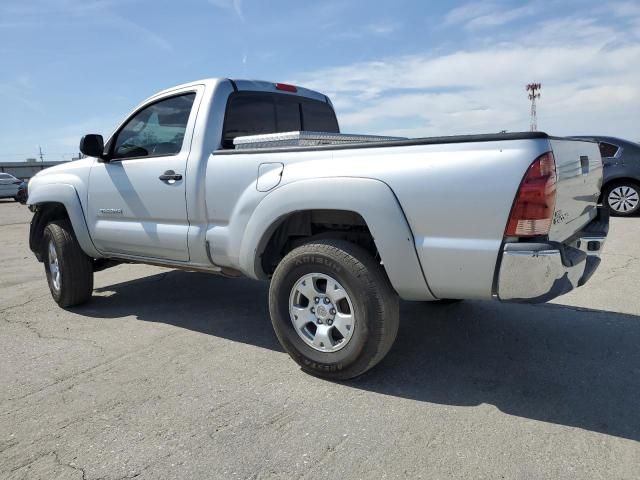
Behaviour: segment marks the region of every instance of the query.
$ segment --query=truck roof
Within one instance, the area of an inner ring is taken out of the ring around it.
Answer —
[[[154,94],[151,98],[169,93],[174,90],[181,88],[197,85],[214,86],[219,83],[226,81],[231,83],[237,91],[253,91],[278,93],[304,97],[332,104],[327,96],[319,92],[295,85],[295,91],[278,89],[276,85],[282,85],[284,83],[257,80],[235,79],[220,77],[213,77],[194,81],[170,87]]]

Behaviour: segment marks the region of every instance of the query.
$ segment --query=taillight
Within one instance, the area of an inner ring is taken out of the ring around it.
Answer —
[[[547,152],[536,159],[528,169],[517,193],[516,197],[506,229],[505,235],[523,237],[529,236],[548,235],[553,217],[556,195],[556,169],[555,160],[552,152]]]
[[[276,83],[274,87],[278,90],[295,93],[297,92],[297,87],[293,85],[281,83]]]

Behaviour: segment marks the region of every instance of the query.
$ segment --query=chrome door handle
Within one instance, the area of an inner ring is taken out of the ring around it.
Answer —
[[[174,173],[176,172],[172,170],[168,170],[158,177],[160,180],[170,184],[176,183],[175,182],[183,179],[181,174]]]

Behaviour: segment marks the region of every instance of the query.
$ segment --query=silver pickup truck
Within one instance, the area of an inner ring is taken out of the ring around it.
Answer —
[[[488,299],[517,302],[544,302],[584,284],[597,268],[608,229],[608,214],[597,205],[602,181],[601,157],[596,143],[552,137],[539,132],[405,139],[340,134],[332,104],[324,94],[287,84],[211,78],[165,90],[144,101],[124,120],[105,144],[101,135],[84,135],[79,148],[88,158],[44,170],[30,181],[28,202],[34,214],[30,231],[30,247],[44,267],[52,296],[61,307],[71,307],[91,299],[94,272],[119,263],[141,263],[270,281],[269,307],[273,326],[282,346],[305,371],[325,378],[344,379],[362,374],[382,359],[392,346],[399,325],[399,300]]]

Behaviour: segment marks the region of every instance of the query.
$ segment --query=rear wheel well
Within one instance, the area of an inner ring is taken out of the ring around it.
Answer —
[[[45,228],[50,222],[58,220],[70,220],[65,206],[61,203],[55,202],[49,202],[37,205],[31,224],[29,241],[31,250],[39,261],[43,261],[42,253],[44,248],[43,241]]]
[[[358,245],[371,254],[376,260],[380,260],[373,236],[362,216],[355,212],[344,210],[330,210],[319,209],[294,212],[282,219],[267,241],[261,255],[261,268],[270,277],[279,263],[287,253],[299,246],[310,241],[322,239],[338,239],[345,240]]]

